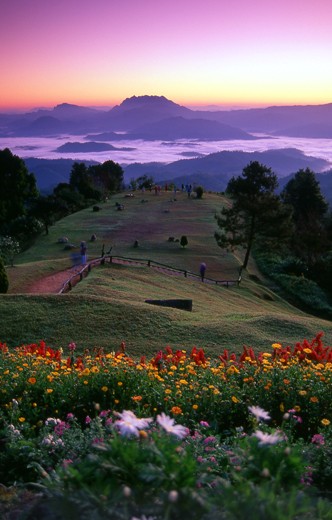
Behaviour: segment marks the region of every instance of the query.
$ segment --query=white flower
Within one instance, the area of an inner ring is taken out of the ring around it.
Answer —
[[[133,435],[135,436],[139,436],[139,430],[143,429],[148,428],[152,419],[150,418],[137,418],[133,412],[124,410],[122,413],[116,413],[116,415],[121,418],[114,423],[119,429],[121,434],[127,436]]]
[[[277,443],[283,440],[283,437],[278,433],[269,434],[258,430],[252,435],[255,437],[259,439],[259,444],[262,445],[272,445]]]
[[[249,406],[249,411],[255,416],[258,421],[261,420],[268,420],[271,418],[268,412],[267,412],[258,406]]]
[[[160,415],[157,415],[157,423],[166,431],[175,435],[180,438],[184,438],[188,433],[188,429],[185,427],[181,425],[175,425],[174,423],[175,421],[164,413],[163,411]]]

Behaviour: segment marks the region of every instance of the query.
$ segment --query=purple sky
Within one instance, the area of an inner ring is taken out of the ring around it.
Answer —
[[[236,106],[264,106],[274,104],[315,104],[332,102],[332,0],[326,0],[207,0],[89,0],[11,0],[2,3],[0,25],[0,71],[0,109],[51,106],[64,102],[86,105],[114,105],[133,95],[162,95],[185,106],[214,104]]]

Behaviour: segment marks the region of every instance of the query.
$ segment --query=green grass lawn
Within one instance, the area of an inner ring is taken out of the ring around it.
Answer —
[[[175,202],[171,193],[156,196],[150,192],[127,198],[120,194],[101,206],[101,211],[95,212],[90,208],[67,217],[51,227],[49,235],[39,237],[34,246],[17,257],[14,268],[8,268],[10,283],[9,294],[0,296],[0,340],[12,346],[44,340],[51,346],[66,348],[69,342],[75,341],[80,349],[98,347],[117,350],[121,342],[126,341],[128,352],[132,355],[152,354],[168,345],[187,350],[195,346],[204,348],[208,353],[217,354],[226,348],[239,352],[245,344],[261,350],[276,342],[292,345],[305,337],[310,340],[321,330],[326,334],[326,344],[330,341],[332,330],[331,322],[308,315],[287,303],[270,289],[251,261],[240,285],[227,288],[203,283],[197,280],[163,273],[149,267],[130,267],[107,263],[103,266],[93,268],[89,275],[68,294],[58,295],[43,294],[39,295],[24,293],[33,281],[70,266],[70,254],[57,240],[64,235],[78,248],[81,239],[87,241],[89,258],[99,257],[104,243],[106,251],[112,244],[112,254],[135,258],[145,258],[198,273],[200,261],[207,263],[207,276],[216,279],[235,279],[243,259],[222,251],[216,244],[214,233],[217,228],[214,216],[225,200],[217,194],[205,194],[203,200],[189,200],[185,194],[178,194]],[[146,304],[145,299],[183,298],[193,300],[192,312]],[[180,239],[182,234],[188,237],[188,247],[181,248],[179,242],[168,242],[170,236]],[[116,201],[125,204],[125,211],[116,211]],[[89,242],[93,233],[97,235],[96,242]],[[136,239],[139,244],[138,248],[132,247]]]

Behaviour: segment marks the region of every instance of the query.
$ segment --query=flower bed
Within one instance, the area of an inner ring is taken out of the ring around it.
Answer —
[[[83,519],[97,501],[102,509],[95,518],[130,518],[142,514],[157,518],[175,518],[179,511],[184,515],[195,509],[198,519],[213,512],[212,518],[231,518],[231,507],[237,507],[247,492],[272,510],[266,518],[275,518],[276,504],[271,494],[288,507],[297,507],[298,493],[314,484],[318,490],[317,496],[325,494],[332,482],[331,453],[332,427],[331,381],[332,367],[332,347],[323,345],[321,332],[310,343],[306,340],[291,347],[274,343],[269,351],[258,353],[245,346],[240,356],[225,350],[215,359],[208,358],[202,349],[193,348],[191,352],[166,348],[151,359],[135,360],[128,355],[124,342],[117,353],[97,349],[77,354],[75,344],[70,343],[67,352],[49,347],[44,343],[25,345],[9,350],[4,343],[0,344],[0,425],[4,447],[0,456],[0,482],[7,485],[17,482],[35,481],[47,486],[50,499],[60,492],[64,504],[76,499]],[[249,499],[243,511],[252,511],[254,498]],[[308,511],[319,503],[316,499],[306,505]],[[88,491],[89,499],[81,494],[83,488]],[[224,514],[218,517],[215,507]],[[221,494],[224,506],[220,507]]]

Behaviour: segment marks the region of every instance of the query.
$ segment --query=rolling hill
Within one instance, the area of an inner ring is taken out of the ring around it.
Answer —
[[[48,293],[35,294],[28,291],[35,281],[58,271],[77,269],[71,265],[71,254],[79,249],[80,240],[87,240],[89,259],[100,256],[102,245],[113,246],[111,254],[157,262],[197,273],[202,259],[207,263],[206,277],[213,279],[233,279],[237,277],[242,255],[241,249],[236,255],[218,248],[214,238],[216,227],[214,215],[227,201],[217,194],[206,194],[202,200],[189,199],[185,193],[174,194],[163,191],[159,196],[149,192],[128,197],[128,193],[119,194],[103,204],[99,213],[90,208],[69,216],[52,226],[49,235],[40,236],[34,245],[16,258],[15,267],[8,269],[10,288],[8,295],[0,295],[0,320],[1,340],[11,346],[45,340],[50,346],[65,347],[73,340],[79,349],[101,347],[111,350],[117,350],[122,340],[126,341],[128,352],[132,355],[152,354],[168,345],[182,349],[190,349],[195,346],[204,348],[207,352],[216,355],[226,348],[240,352],[244,343],[261,350],[276,342],[291,345],[305,338],[312,339],[320,330],[326,334],[328,343],[332,333],[331,322],[310,315],[287,303],[257,270],[252,261],[239,286],[226,287],[171,273],[164,269],[157,270],[146,265],[127,266],[106,262],[104,266],[94,268],[70,293],[60,295]],[[192,299],[193,312],[149,305],[144,300],[151,299],[177,298]],[[188,247],[182,248],[176,240],[169,241],[170,236],[179,239],[183,234],[188,237]],[[68,251],[58,238],[66,236],[73,248]],[[119,201],[124,205],[124,211],[116,211]],[[98,240],[89,241],[93,232]],[[133,246],[137,239],[138,247]]]

